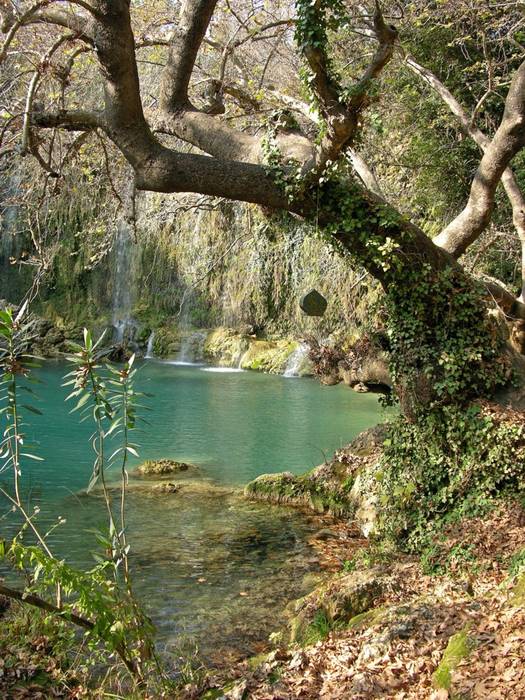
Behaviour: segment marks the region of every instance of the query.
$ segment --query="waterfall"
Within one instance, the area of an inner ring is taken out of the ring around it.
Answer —
[[[239,356],[237,364],[237,369],[241,371],[243,371],[242,368],[242,362],[243,358],[247,351],[241,348],[240,353],[239,351]]]
[[[182,339],[180,349],[173,364],[184,365],[191,365],[200,364],[203,357],[203,347],[207,336],[206,332],[196,331],[186,335]]]
[[[16,231],[20,228],[20,206],[17,202],[22,179],[18,173],[2,180],[0,184],[0,198],[2,202],[2,210],[0,214],[0,297],[13,302],[21,297],[23,292],[30,283],[30,276],[21,273],[20,265],[12,266],[12,260],[17,259],[28,244],[26,235]]]
[[[154,357],[153,346],[155,336],[155,332],[153,331],[152,331],[148,339],[146,352],[145,357],[147,359],[153,359]]]
[[[300,371],[308,354],[309,348],[307,344],[302,341],[291,354],[288,359],[283,376],[286,377],[300,377]]]
[[[126,344],[129,340],[133,341],[137,326],[131,315],[133,282],[132,247],[133,243],[127,226],[121,222],[118,226],[114,246],[113,290],[112,307],[112,325],[114,329],[114,341],[119,344]]]

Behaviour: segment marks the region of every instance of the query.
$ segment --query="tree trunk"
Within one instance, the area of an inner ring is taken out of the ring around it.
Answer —
[[[411,419],[438,406],[454,404],[463,405],[478,397],[489,398],[509,382],[512,372],[501,321],[496,312],[489,313],[489,307],[496,308],[485,287],[468,276],[454,258],[437,246],[419,229],[371,194],[365,196],[359,186],[330,182],[320,192],[318,217],[328,235],[357,262],[381,282],[385,295],[392,378],[404,413]]]

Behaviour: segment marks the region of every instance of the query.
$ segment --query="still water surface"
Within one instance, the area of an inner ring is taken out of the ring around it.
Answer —
[[[319,527],[318,519],[284,508],[244,502],[234,489],[263,473],[286,471],[301,473],[317,465],[361,431],[382,419],[376,396],[357,394],[342,386],[324,388],[314,380],[285,378],[250,372],[210,372],[197,367],[183,367],[152,360],[144,363],[140,369],[137,388],[154,395],[148,402],[150,410],[143,414],[150,424],[135,432],[134,440],[140,444],[140,460],[133,458],[130,469],[144,459],[167,457],[190,462],[199,468],[177,495],[161,495],[139,490],[130,492],[128,524],[137,589],[157,625],[161,647],[176,656],[181,633],[196,641],[208,662],[215,663],[257,650],[257,644],[279,624],[279,615],[288,600],[306,593],[308,574],[319,567],[306,539]],[[89,448],[90,424],[80,422],[64,402],[67,391],[60,385],[67,369],[62,363],[47,363],[37,372],[44,383],[37,388],[42,416],[31,415],[26,435],[44,461],[27,463],[23,476],[27,496],[42,507],[41,519],[62,515],[68,522],[54,533],[54,549],[77,565],[90,565],[95,547],[93,529],[104,524],[101,499],[81,493],[88,483],[92,461]],[[6,532],[7,521],[0,519],[0,528]]]

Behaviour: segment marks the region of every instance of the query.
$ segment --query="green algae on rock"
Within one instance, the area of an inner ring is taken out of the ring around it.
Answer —
[[[247,485],[244,492],[247,497],[256,500],[285,505],[303,507],[319,513],[328,513],[339,516],[350,515],[353,511],[353,505],[349,499],[348,494],[351,487],[351,481],[346,484],[331,478],[333,474],[327,474],[326,471],[331,465],[322,465],[307,474],[300,476],[295,476],[288,472],[280,474],[266,474],[262,475]]]

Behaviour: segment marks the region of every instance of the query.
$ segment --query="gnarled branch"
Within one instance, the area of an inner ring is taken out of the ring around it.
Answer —
[[[500,125],[493,139],[485,146],[484,153],[473,181],[468,202],[462,212],[434,239],[435,243],[458,258],[487,226],[491,217],[497,187],[512,159],[525,144],[525,62],[523,62],[514,75],[505,104],[505,111]]]
[[[479,129],[473,125],[475,113],[470,119],[464,108],[448,89],[429,69],[418,64],[412,56],[406,56],[406,62],[412,71],[432,87],[459,121],[465,133],[473,139],[484,153],[490,145],[490,138]],[[500,178],[512,208],[513,222],[522,246],[522,285],[521,300],[525,302],[525,197],[520,188],[515,175],[511,167],[507,167]],[[465,235],[471,235],[466,228]],[[451,254],[455,254],[455,250],[451,250]],[[439,237],[435,242],[439,244]]]

